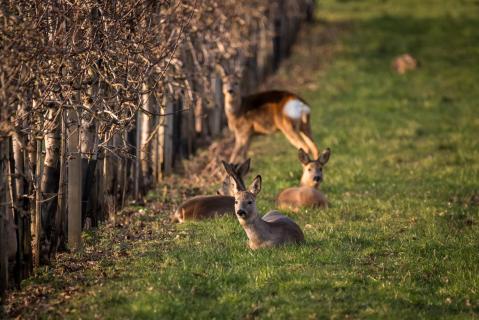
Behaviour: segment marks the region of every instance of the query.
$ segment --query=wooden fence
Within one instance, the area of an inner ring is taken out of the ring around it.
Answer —
[[[130,199],[141,200],[147,191],[175,170],[180,160],[192,156],[198,146],[219,136],[226,124],[224,112],[223,89],[226,77],[235,77],[240,81],[243,94],[251,92],[274,70],[288,53],[302,22],[311,17],[313,2],[306,0],[253,1],[243,4],[232,1],[198,1],[179,2],[178,6],[148,1],[142,6],[134,1],[126,1],[122,8],[100,2],[86,5],[60,1],[54,5],[48,1],[12,1],[2,8],[3,32],[7,50],[2,49],[0,84],[0,292],[20,284],[36,266],[50,263],[56,252],[81,247],[81,231],[95,227],[113,215]],[[34,22],[45,29],[40,31],[25,27]]]

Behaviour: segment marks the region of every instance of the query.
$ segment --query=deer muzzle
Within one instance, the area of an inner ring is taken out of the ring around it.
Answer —
[[[247,216],[247,212],[245,210],[241,209],[240,209],[238,210],[237,210],[236,214],[242,218],[246,218]]]

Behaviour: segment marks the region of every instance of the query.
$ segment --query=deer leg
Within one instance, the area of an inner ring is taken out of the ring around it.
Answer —
[[[318,159],[319,155],[319,150],[316,144],[313,139],[311,129],[310,119],[310,115],[308,114],[304,120],[302,121],[299,129],[299,133],[301,137],[306,144],[308,144],[310,150],[314,159]]]
[[[247,152],[248,152],[251,141],[251,135],[248,135],[242,142],[242,146],[239,154],[240,156],[239,161],[245,161],[247,157]]]
[[[241,160],[245,160],[246,156],[249,146],[251,138],[251,134],[249,133],[247,134],[235,134],[235,143],[232,154],[231,154],[229,162],[232,163],[237,163]]]
[[[308,145],[302,138],[298,132],[294,130],[292,124],[288,124],[290,125],[284,127],[280,127],[280,129],[291,144],[297,149],[302,148],[305,152],[309,153],[310,149]]]
[[[317,146],[312,139],[311,135],[306,133],[307,132],[299,132],[300,135],[304,142],[308,145],[309,149],[312,153],[313,159],[315,159],[315,160],[319,158],[319,151]]]
[[[234,147],[229,160],[230,163],[235,163],[239,155],[240,149],[241,151],[241,146],[239,141],[236,137]]]

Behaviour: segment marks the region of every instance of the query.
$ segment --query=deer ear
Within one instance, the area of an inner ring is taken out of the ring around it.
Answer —
[[[326,148],[321,154],[318,160],[323,165],[325,165],[329,160],[331,152],[331,150],[330,148]]]
[[[242,188],[241,187],[238,183],[234,178],[230,176],[230,180],[232,184],[233,188],[233,195],[240,191],[241,191]]]
[[[227,171],[228,173],[228,165],[229,167],[228,163],[223,160],[221,160],[223,166],[226,172]]]
[[[232,165],[228,163],[223,160],[221,161],[222,163],[224,168],[228,175],[230,175],[234,174],[234,169]]]
[[[227,173],[233,184],[235,192],[244,190],[244,186],[241,179],[237,177],[237,175],[235,171],[235,165],[229,164],[222,160],[222,163]]]
[[[250,158],[247,159],[247,160],[240,165],[237,171],[239,177],[244,177],[249,172],[250,166]]]
[[[260,175],[257,175],[253,181],[249,188],[249,192],[250,192],[256,196],[260,191],[261,189],[262,179]]]
[[[311,161],[308,154],[301,148],[298,151],[298,157],[300,162],[305,165],[309,163]]]

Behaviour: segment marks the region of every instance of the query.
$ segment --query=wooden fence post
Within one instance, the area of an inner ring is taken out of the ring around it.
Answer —
[[[211,128],[212,136],[215,137],[221,133],[222,125],[222,115],[223,111],[222,105],[223,107],[222,99],[223,101],[222,91],[223,93],[222,86],[222,80],[220,75],[214,72],[211,82],[212,89],[214,97],[213,101],[213,105],[211,115]]]
[[[164,119],[163,124],[159,129],[160,155],[162,166],[163,175],[167,175],[171,173],[172,169],[173,143],[173,129],[174,119],[172,114],[174,110],[173,103],[170,96],[166,97],[165,94],[164,103],[164,110],[161,114],[167,114],[162,118]]]
[[[0,137],[0,300],[1,298],[0,305],[3,305],[4,294],[8,287],[8,247],[6,227],[6,221],[8,204],[7,189],[7,176],[8,172],[7,168],[8,146],[6,137]]]
[[[58,194],[57,209],[55,219],[55,232],[53,242],[53,255],[58,250],[65,251],[67,247],[67,197],[67,161],[66,157],[67,153],[67,136],[66,117],[66,113],[63,109],[61,112],[61,119],[60,126],[61,124],[60,147],[60,170],[58,186]]]
[[[134,166],[134,197],[136,201],[140,200],[140,194],[141,172],[140,164],[141,154],[141,140],[142,116],[142,111],[138,110],[136,114],[135,133],[135,143]]]
[[[68,118],[69,122],[67,127],[68,139],[68,158],[67,162],[68,170],[68,220],[68,242],[69,248],[75,250],[81,248],[82,200],[82,181],[81,159],[79,147],[79,136],[80,124],[76,110],[72,109],[68,111]]]
[[[34,240],[34,266],[38,267],[40,265],[41,249],[42,225],[41,211],[42,197],[41,187],[42,175],[42,140],[37,137],[36,146],[36,163],[35,176],[36,180],[35,185],[35,207]]]
[[[14,182],[17,197],[14,204],[16,208],[15,217],[15,221],[17,228],[17,239],[18,243],[17,262],[17,266],[16,275],[18,283],[32,272],[33,268],[31,225],[31,218],[29,213],[30,207],[30,202],[28,198],[29,190],[29,183],[27,179],[27,175],[29,171],[28,166],[27,152],[25,149],[27,140],[26,135],[20,132],[25,126],[21,123],[16,123],[20,130],[16,130],[12,138],[12,151],[11,158],[13,155],[13,169],[11,170],[14,174]],[[17,113],[23,115],[25,111],[23,104]]]
[[[61,130],[61,110],[53,108],[53,106],[49,106],[49,110],[47,118],[47,122],[48,132],[45,132],[45,154],[44,167],[40,189],[44,200],[41,205],[42,236],[40,238],[41,242],[40,258],[50,258],[50,253],[55,245],[53,240],[55,237],[53,233],[57,232],[55,225],[55,218],[58,207],[58,199],[57,195],[59,187],[60,166]],[[41,252],[45,250],[48,252]]]

